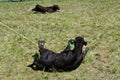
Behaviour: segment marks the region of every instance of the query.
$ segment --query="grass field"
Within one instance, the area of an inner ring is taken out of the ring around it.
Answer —
[[[28,0],[24,2],[9,2],[2,0],[0,0],[0,65],[0,80],[120,80],[120,0],[32,0]],[[76,36],[84,36],[85,39],[88,43],[88,47],[89,45],[90,49],[86,57],[80,67],[75,70],[71,72],[55,72],[51,73],[40,71],[34,71],[27,67],[28,64],[32,63],[33,59],[31,56],[38,52],[37,42],[40,38],[46,40],[46,44],[45,47],[52,50],[56,52],[58,52],[64,49],[67,44],[68,40],[75,37]],[[46,6],[57,4],[60,6],[60,12],[58,12],[51,14],[39,14],[41,13],[34,14],[30,11],[36,4],[40,4]],[[22,36],[28,37],[26,38],[30,40],[27,40],[18,34],[24,35]],[[2,25],[2,23],[6,25],[8,26],[6,26]]]

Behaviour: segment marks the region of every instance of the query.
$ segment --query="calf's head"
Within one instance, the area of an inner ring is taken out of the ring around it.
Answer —
[[[83,37],[79,36],[75,38],[74,43],[81,43],[86,46],[87,44],[87,43],[84,39]]]
[[[53,9],[56,10],[60,10],[59,6],[57,5],[53,5]]]

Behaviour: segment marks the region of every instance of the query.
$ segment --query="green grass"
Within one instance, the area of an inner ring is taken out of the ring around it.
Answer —
[[[33,42],[33,43],[27,40],[10,30],[6,27],[0,24],[0,75],[0,80],[120,80],[120,4],[119,6],[120,2],[119,0],[73,0],[75,1],[69,0],[28,0],[24,2],[9,2],[2,0],[0,0],[0,22],[1,22],[7,25],[11,28],[18,33],[23,35]],[[68,40],[75,37],[76,36],[84,36],[85,39],[88,43],[88,47],[89,45],[90,49],[86,57],[80,67],[75,70],[71,72],[61,72],[63,73],[55,72],[51,73],[40,71],[34,71],[27,67],[28,64],[32,63],[33,60],[31,56],[38,52],[37,42],[40,38],[46,40],[46,44],[45,47],[52,50],[56,52],[58,52],[64,49],[67,44]],[[60,7],[60,12],[58,12],[51,14],[33,14],[33,13],[29,11],[37,4],[41,4],[45,6],[46,6],[54,4],[58,4]],[[32,44],[36,42],[36,45]]]

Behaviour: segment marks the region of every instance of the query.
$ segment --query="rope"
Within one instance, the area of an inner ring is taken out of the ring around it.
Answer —
[[[1,22],[0,23],[0,24],[10,30],[23,38],[28,41],[37,46],[36,42],[35,44],[34,42],[23,35],[17,32],[13,29],[11,28],[7,25]]]

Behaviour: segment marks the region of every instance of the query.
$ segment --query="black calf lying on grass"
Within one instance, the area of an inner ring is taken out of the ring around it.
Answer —
[[[58,11],[56,10],[60,10],[60,9],[58,5],[48,6],[50,7],[44,7],[40,5],[36,5],[35,8],[32,9],[32,11],[34,11],[44,13],[49,12],[47,13],[52,13]]]
[[[43,41],[39,41],[38,43],[39,47],[40,56],[39,58],[38,54],[34,60],[34,62],[30,65],[27,66],[30,67],[34,70],[38,70],[51,71],[55,71],[53,70],[60,71],[70,71],[75,70],[78,66],[79,68],[79,66],[85,57],[85,56],[87,53],[89,49],[87,46],[85,49],[86,50],[82,52],[83,45],[87,45],[87,41],[86,43],[82,37],[76,37],[75,40],[71,40],[68,42],[68,46],[61,52],[60,53],[56,53],[47,49],[44,48],[44,43]],[[72,51],[71,48],[71,44],[74,44],[74,48]]]

